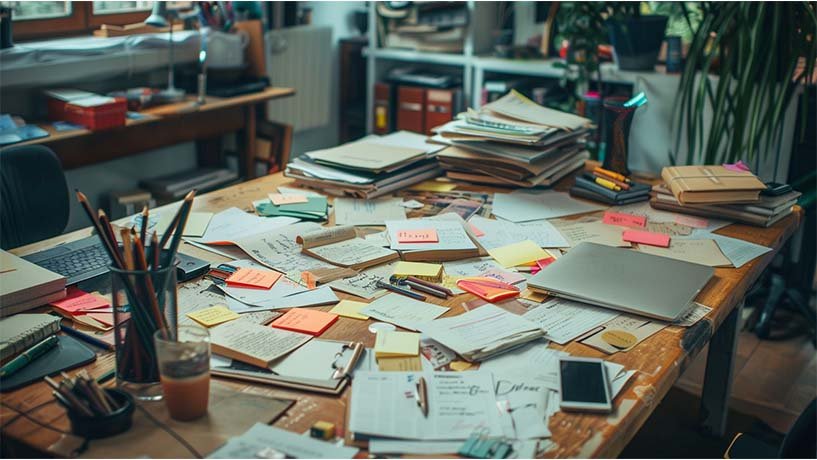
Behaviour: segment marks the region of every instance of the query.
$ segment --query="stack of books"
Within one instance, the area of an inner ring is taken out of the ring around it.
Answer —
[[[634,182],[620,174],[596,167],[592,173],[585,173],[577,177],[574,185],[570,190],[570,195],[576,197],[587,199],[610,205],[619,206],[649,200],[651,188],[648,184]]]
[[[443,147],[427,144],[425,135],[401,131],[385,136],[372,135],[359,140],[333,148],[305,153],[290,163],[285,170],[285,176],[293,178],[298,185],[319,190],[324,193],[340,196],[344,195],[367,199],[375,198],[440,175],[441,171],[435,157],[436,151]]]
[[[457,119],[435,129],[436,135],[432,138],[433,142],[450,146],[437,154],[440,164],[449,178],[477,183],[531,188],[549,186],[583,165],[590,155],[583,147],[590,128],[590,119],[540,106],[516,91],[512,91],[501,98],[484,106],[480,111],[471,110],[459,115]]]
[[[663,210],[705,217],[709,217],[730,220],[755,226],[768,227],[790,214],[802,193],[793,190],[778,196],[760,195],[757,201],[744,203],[722,204],[681,204],[666,186],[662,185],[653,188],[657,193],[650,203],[653,208]]]

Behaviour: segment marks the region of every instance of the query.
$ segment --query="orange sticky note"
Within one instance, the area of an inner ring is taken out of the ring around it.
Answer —
[[[469,223],[469,225],[472,231],[476,237],[480,237],[485,236],[485,233],[478,228],[472,224]]]
[[[110,303],[105,299],[83,291],[75,287],[69,287],[67,291],[67,296],[59,301],[52,302],[51,305],[67,313],[74,314],[84,311],[97,309],[101,308],[110,307]]]
[[[272,193],[268,195],[268,196],[272,203],[277,206],[291,204],[303,203],[307,203],[308,199],[305,195],[293,194],[288,194]]]
[[[262,270],[251,268],[240,268],[227,279],[225,284],[235,287],[255,288],[264,289],[270,289],[275,282],[281,277],[281,273],[266,270]]]
[[[603,218],[603,223],[612,225],[616,225],[630,227],[646,227],[646,216],[639,216],[623,213],[618,213],[610,211],[605,211]]]
[[[301,279],[308,289],[316,289],[317,285],[317,281],[315,275],[308,271],[304,271],[301,275]]]
[[[397,232],[398,243],[435,243],[439,241],[437,233],[435,229],[432,228],[428,229],[404,230]]]
[[[331,326],[338,319],[337,315],[317,310],[302,308],[293,308],[272,323],[271,326],[282,329],[314,335],[319,335]]]
[[[627,230],[622,233],[622,241],[643,244],[660,247],[668,247],[670,243],[670,236],[666,234],[643,231]]]

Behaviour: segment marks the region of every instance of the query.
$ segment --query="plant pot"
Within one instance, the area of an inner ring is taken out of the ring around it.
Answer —
[[[615,20],[606,21],[614,51],[614,58],[620,70],[643,71],[650,71],[654,70],[660,48],[665,36],[665,32],[668,18],[660,15],[647,15],[636,17],[632,17],[623,21]]]

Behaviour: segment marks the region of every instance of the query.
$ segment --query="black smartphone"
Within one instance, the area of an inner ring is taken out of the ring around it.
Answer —
[[[210,268],[210,263],[204,260],[178,252],[176,256],[177,262],[177,282],[183,282],[202,276],[208,272]]]
[[[777,196],[782,195],[791,191],[792,187],[788,184],[783,184],[775,182],[771,182],[764,184],[768,187],[760,193],[763,195],[772,196]]]

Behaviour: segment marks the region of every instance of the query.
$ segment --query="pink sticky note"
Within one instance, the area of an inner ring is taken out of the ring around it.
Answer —
[[[723,167],[731,171],[738,172],[752,172],[748,165],[746,165],[741,159],[739,161],[733,164],[726,163],[722,164]]]
[[[397,238],[399,243],[433,243],[439,241],[437,233],[435,229],[429,229],[403,230],[397,232]]]
[[[526,279],[524,276],[518,273],[513,272],[509,272],[495,268],[484,272],[480,275],[482,276],[496,279],[503,282],[510,284],[515,284]]]
[[[605,211],[603,218],[603,223],[606,224],[630,227],[645,227],[647,220],[645,216],[638,216],[629,214],[612,212],[613,211]]]
[[[670,235],[645,231],[625,230],[622,235],[622,241],[643,244],[660,247],[668,247],[670,243]]]
[[[75,287],[69,287],[67,291],[67,296],[59,301],[52,302],[51,305],[65,312],[72,314],[76,314],[83,311],[92,310],[106,307],[110,307],[109,302],[105,299],[83,291]]]
[[[699,218],[691,216],[681,215],[675,216],[675,222],[682,225],[685,225],[696,228],[707,228],[709,224],[708,220],[703,218]]]
[[[472,231],[476,237],[480,237],[485,236],[485,233],[478,228],[472,224],[469,223],[469,225]]]
[[[553,263],[556,259],[553,257],[549,257],[544,259],[540,259],[536,261],[536,266],[531,267],[531,273],[534,274],[538,273],[541,270]]]
[[[277,206],[289,204],[306,203],[308,202],[308,198],[304,195],[292,194],[285,194],[276,193],[268,195],[273,204]]]

